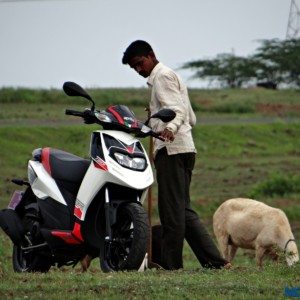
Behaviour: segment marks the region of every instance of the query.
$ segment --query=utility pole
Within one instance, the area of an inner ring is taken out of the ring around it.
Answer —
[[[286,35],[286,39],[291,39],[299,37],[300,33],[300,12],[299,7],[296,2],[296,0],[291,0],[290,10],[288,23]]]

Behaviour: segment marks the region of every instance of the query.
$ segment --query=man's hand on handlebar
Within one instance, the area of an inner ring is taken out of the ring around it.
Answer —
[[[161,132],[159,133],[160,137],[164,139],[166,141],[168,141],[173,142],[175,138],[174,134],[172,130],[168,128],[166,128]]]

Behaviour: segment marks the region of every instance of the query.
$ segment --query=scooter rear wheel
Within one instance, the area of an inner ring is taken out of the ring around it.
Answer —
[[[112,227],[112,241],[105,241],[104,238],[101,242],[100,257],[100,264],[102,271],[107,272],[127,270],[138,270],[143,261],[144,258],[147,251],[147,247],[149,239],[150,229],[147,215],[143,207],[137,203],[128,203],[118,209],[117,222]]]

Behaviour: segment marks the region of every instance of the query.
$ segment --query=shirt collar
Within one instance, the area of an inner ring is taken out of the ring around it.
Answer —
[[[153,69],[151,72],[147,82],[148,85],[152,87],[153,86],[153,82],[156,75],[159,71],[162,67],[163,69],[163,64],[159,62]]]

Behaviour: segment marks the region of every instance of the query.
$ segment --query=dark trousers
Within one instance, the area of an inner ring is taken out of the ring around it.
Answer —
[[[189,191],[192,173],[195,162],[195,153],[184,153],[173,155],[168,155],[166,148],[159,150],[155,158],[155,164],[158,187],[158,206],[160,219],[162,227],[161,256],[162,266],[166,269],[172,270],[176,269],[183,268],[182,254],[184,238],[185,238],[202,266],[209,268],[219,268],[225,265],[227,261],[223,259],[209,234],[196,213],[190,206],[190,200]]]

